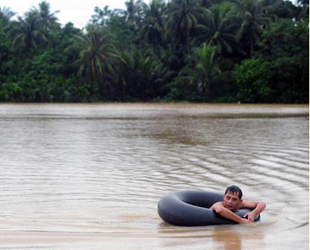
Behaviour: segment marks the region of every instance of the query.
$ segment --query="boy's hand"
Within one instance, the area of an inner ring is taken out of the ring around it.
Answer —
[[[241,218],[241,220],[240,224],[248,224],[252,223],[249,219],[245,219]]]
[[[248,219],[250,222],[254,222],[255,216],[256,215],[252,212],[247,212],[243,217]]]

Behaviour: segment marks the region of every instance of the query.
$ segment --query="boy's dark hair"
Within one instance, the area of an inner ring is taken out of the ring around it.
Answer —
[[[241,201],[242,195],[243,195],[241,189],[237,186],[233,185],[231,186],[230,186],[226,189],[225,194],[225,196],[228,192],[235,193],[235,192],[238,193],[238,196]]]

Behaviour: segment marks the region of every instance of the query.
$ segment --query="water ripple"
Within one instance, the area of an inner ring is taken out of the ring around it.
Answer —
[[[215,228],[182,229],[172,227],[162,223],[156,212],[157,201],[167,192],[179,189],[193,189],[223,192],[226,186],[233,184],[240,185],[247,200],[264,200],[268,206],[263,215],[262,227],[272,228],[273,232],[295,229],[298,233],[308,220],[308,195],[309,163],[308,122],[304,117],[284,118],[286,113],[291,117],[295,116],[288,107],[280,111],[270,108],[267,112],[281,113],[281,118],[261,119],[246,114],[264,114],[264,108],[249,111],[235,106],[228,108],[214,106],[212,113],[208,106],[200,105],[188,106],[188,110],[175,106],[148,106],[144,108],[138,105],[128,107],[110,106],[25,106],[0,106],[0,119],[1,138],[0,154],[1,166],[0,187],[2,191],[0,195],[0,229],[7,232],[26,233],[80,233],[84,232],[105,234],[116,238],[123,234],[138,237],[171,238],[214,237]],[[226,119],[232,114],[242,114],[242,118]],[[263,229],[259,230],[259,234],[265,234]],[[218,107],[218,114],[213,114]],[[253,227],[250,231],[258,230]]]

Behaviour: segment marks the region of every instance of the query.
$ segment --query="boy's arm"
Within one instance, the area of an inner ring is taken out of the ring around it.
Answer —
[[[228,219],[236,222],[240,224],[247,224],[252,222],[248,219],[246,219],[242,218],[235,214],[231,211],[229,209],[225,208],[222,202],[218,202],[214,204],[209,208],[224,217]]]
[[[266,204],[262,202],[254,202],[248,201],[250,202],[243,201],[242,206],[242,208],[250,208],[254,209],[250,212],[246,213],[243,217],[247,217],[252,223],[254,220],[255,216],[259,214],[266,208]]]

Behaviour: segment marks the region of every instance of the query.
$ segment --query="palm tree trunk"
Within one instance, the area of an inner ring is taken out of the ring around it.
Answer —
[[[253,38],[254,37],[250,36],[250,53],[249,54],[250,58],[252,58],[252,54],[254,49]]]
[[[186,46],[187,54],[190,55],[190,44],[189,40],[191,40],[189,38],[188,29],[186,29],[186,35],[185,33],[186,38],[185,36],[186,42]]]
[[[126,82],[123,78],[122,83],[122,99],[125,100],[126,94]]]

